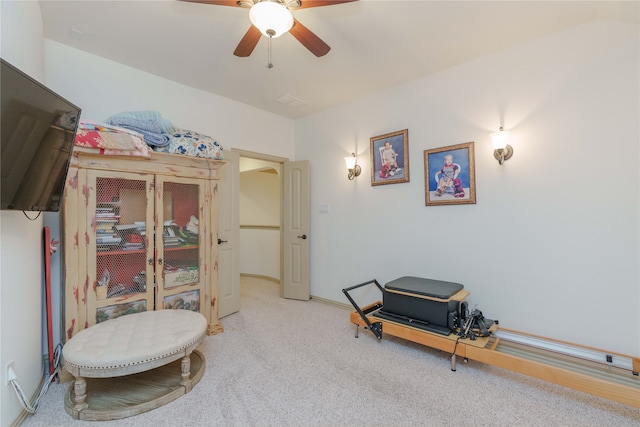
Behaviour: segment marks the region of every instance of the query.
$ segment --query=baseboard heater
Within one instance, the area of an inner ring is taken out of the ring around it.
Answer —
[[[490,330],[490,336],[473,339],[463,338],[453,333],[446,335],[438,331],[431,331],[420,323],[416,324],[410,320],[378,315],[384,308],[381,300],[360,308],[348,292],[369,284],[375,284],[380,290],[384,291],[377,281],[373,280],[342,290],[356,310],[350,313],[350,322],[356,325],[356,338],[360,325],[370,332],[380,341],[383,333],[434,348],[451,354],[451,370],[456,371],[456,356],[495,366],[634,407],[640,409],[640,358],[625,355],[533,335],[500,327],[496,323]]]

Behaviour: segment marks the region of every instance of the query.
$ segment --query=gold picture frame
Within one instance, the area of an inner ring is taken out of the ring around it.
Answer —
[[[400,131],[390,133],[370,138],[370,153],[371,185],[373,186],[409,182],[410,178],[408,142],[408,128]]]
[[[425,206],[453,205],[462,204],[476,204],[476,199],[474,142],[469,142],[424,151],[425,195]]]

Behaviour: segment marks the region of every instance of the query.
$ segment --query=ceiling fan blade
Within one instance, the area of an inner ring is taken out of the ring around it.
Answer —
[[[296,10],[299,9],[315,7],[326,6],[352,2],[357,1],[358,0],[300,0],[301,5],[295,8]]]
[[[303,45],[316,56],[319,57],[326,55],[330,51],[330,47],[316,35],[294,18],[294,24],[289,32]]]
[[[239,43],[234,52],[234,55],[240,57],[248,57],[252,52],[256,46],[262,34],[255,26],[251,25],[251,26]]]
[[[181,1],[198,3],[215,5],[228,6],[241,7],[238,3],[238,1],[236,0],[181,0]]]

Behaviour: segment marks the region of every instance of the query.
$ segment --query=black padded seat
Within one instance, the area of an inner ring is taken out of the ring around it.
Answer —
[[[463,285],[458,283],[408,276],[404,276],[389,282],[385,285],[385,290],[394,291],[407,293],[445,300],[450,298],[458,292],[463,289]]]

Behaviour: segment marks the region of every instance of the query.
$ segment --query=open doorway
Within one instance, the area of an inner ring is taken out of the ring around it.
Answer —
[[[278,285],[281,297],[304,300],[310,300],[309,265],[309,161],[291,162],[287,159],[232,149],[226,156],[227,164],[222,169],[218,195],[218,276],[219,280],[218,305],[219,318],[239,311],[241,306],[240,277],[245,276],[268,278]]]
[[[259,277],[280,283],[281,273],[281,267],[282,215],[281,211],[282,199],[281,193],[282,183],[282,162],[261,159],[241,154],[239,165],[240,176],[239,197],[239,222],[240,234],[239,268],[241,276]]]

